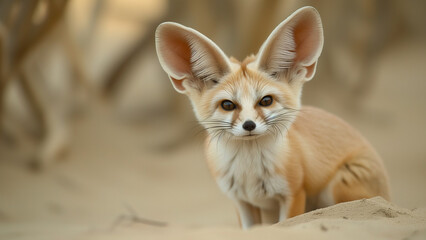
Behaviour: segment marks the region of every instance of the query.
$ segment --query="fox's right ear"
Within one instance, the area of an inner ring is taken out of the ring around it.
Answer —
[[[323,47],[324,40],[321,19],[318,12],[312,7],[304,7],[299,9],[277,26],[264,43],[258,53],[257,64],[258,68],[272,76],[280,76],[285,73],[289,81],[299,80],[308,81],[314,76],[317,63]]]
[[[175,89],[180,93],[187,93],[188,87],[194,88],[200,91],[213,85],[219,82],[224,75],[230,72],[230,64],[227,57],[215,43],[200,33],[192,29],[176,23],[167,22],[159,25],[156,31],[156,50],[161,66],[168,75]]]

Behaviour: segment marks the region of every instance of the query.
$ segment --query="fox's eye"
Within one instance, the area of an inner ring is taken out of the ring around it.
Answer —
[[[231,111],[235,109],[236,107],[236,106],[232,101],[228,100],[223,100],[225,101],[222,101],[221,105],[223,109],[227,111]]]
[[[259,104],[261,106],[267,106],[271,105],[273,101],[272,97],[268,95],[268,96],[263,97],[260,101]]]

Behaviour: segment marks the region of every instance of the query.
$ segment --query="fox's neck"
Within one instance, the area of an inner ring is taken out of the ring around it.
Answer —
[[[212,151],[216,151],[218,159],[216,160],[225,164],[230,161],[233,161],[236,157],[241,158],[245,158],[249,161],[268,161],[273,162],[277,161],[277,157],[281,155],[285,152],[288,147],[288,141],[286,135],[270,135],[248,140],[238,139],[231,139],[224,137],[221,139],[210,139],[210,147]]]

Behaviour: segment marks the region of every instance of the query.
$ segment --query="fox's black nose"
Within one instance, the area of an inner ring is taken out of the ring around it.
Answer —
[[[250,131],[254,130],[256,127],[256,126],[255,122],[251,121],[252,120],[248,120],[244,122],[243,126],[242,126],[245,130]]]

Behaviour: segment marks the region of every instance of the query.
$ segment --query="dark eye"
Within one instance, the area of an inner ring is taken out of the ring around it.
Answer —
[[[268,96],[263,97],[260,101],[259,104],[261,106],[267,106],[271,105],[273,101],[272,97],[268,95]]]
[[[222,101],[221,105],[223,109],[227,111],[231,111],[235,109],[236,107],[236,106],[232,101],[228,100],[223,100],[225,101]]]

